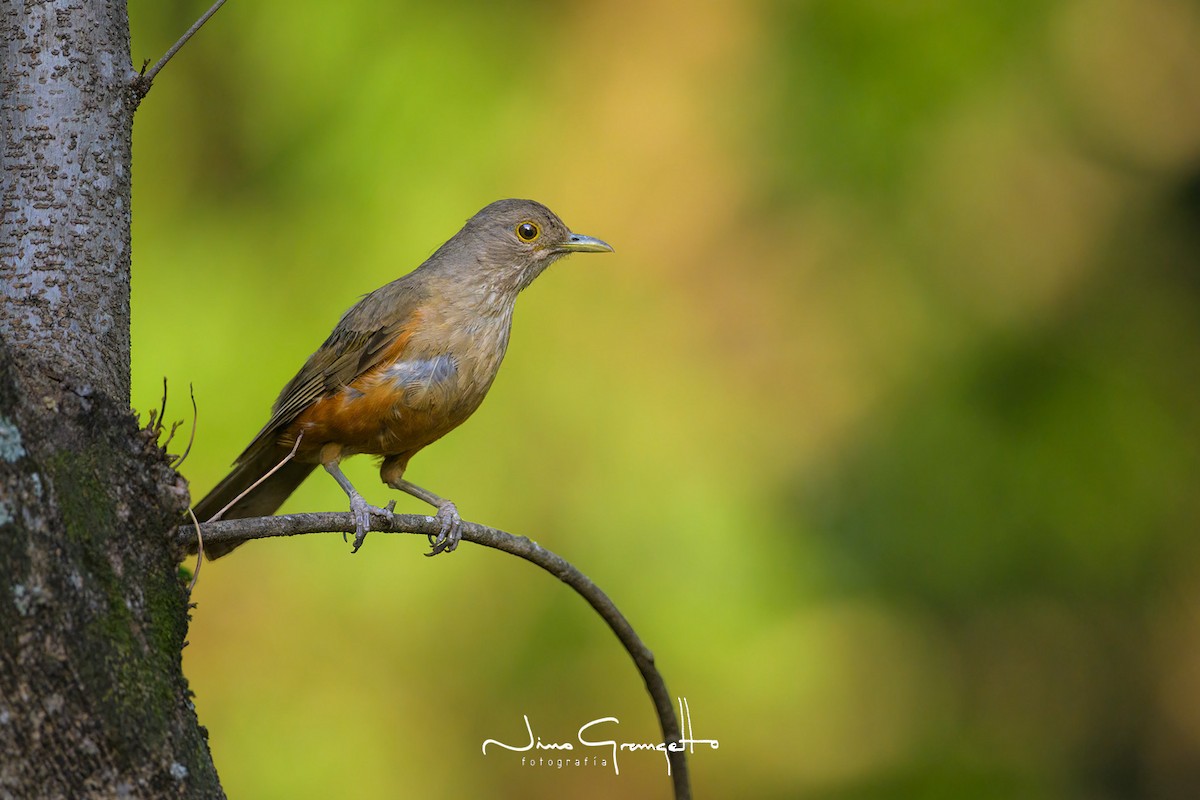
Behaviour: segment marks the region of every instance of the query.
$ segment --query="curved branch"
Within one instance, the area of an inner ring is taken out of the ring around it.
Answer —
[[[676,800],[689,800],[691,796],[683,739],[672,701],[662,677],[655,666],[654,657],[607,595],[569,562],[530,539],[464,520],[461,539],[520,557],[542,568],[570,586],[592,606],[611,628],[634,661],[652,698],[666,745],[678,743],[678,749],[667,751]],[[199,526],[206,544],[241,542],[256,539],[326,532],[352,533],[356,530],[354,518],[349,512],[335,513],[309,513],[208,522]],[[372,532],[381,534],[398,533],[435,536],[441,531],[441,523],[431,516],[394,513],[389,524],[376,516],[372,517]],[[192,525],[176,528],[176,537],[181,546],[195,540],[196,532]]]

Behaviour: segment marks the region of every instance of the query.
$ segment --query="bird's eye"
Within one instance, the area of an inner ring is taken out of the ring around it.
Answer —
[[[516,229],[516,233],[520,240],[524,242],[534,242],[540,235],[540,229],[538,225],[530,221],[526,221],[517,225]]]

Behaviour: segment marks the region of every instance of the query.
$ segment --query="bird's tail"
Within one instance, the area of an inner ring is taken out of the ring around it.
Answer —
[[[289,455],[290,449],[278,446],[264,448],[242,462],[200,501],[193,509],[198,521],[206,522]],[[273,514],[315,468],[315,464],[292,461],[288,462],[239,500],[222,515],[222,519],[240,519]],[[210,559],[218,558],[234,550],[241,542],[206,545],[203,552]],[[197,548],[194,543],[187,549],[194,554]]]

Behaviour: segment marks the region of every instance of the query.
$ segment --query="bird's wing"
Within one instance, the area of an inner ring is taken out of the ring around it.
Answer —
[[[280,433],[309,405],[324,396],[337,392],[376,365],[405,333],[424,299],[423,293],[404,277],[365,296],[343,316],[331,334],[281,392],[273,407],[271,418],[235,463],[240,463],[265,446],[274,444]]]

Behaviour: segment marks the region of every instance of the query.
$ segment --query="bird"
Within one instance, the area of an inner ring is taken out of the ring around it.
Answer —
[[[440,529],[427,556],[455,550],[461,538],[462,519],[454,503],[403,478],[412,456],[464,422],[480,405],[493,382],[508,348],[516,297],[554,262],[573,253],[614,252],[611,246],[599,238],[573,233],[551,209],[533,200],[505,199],[488,204],[416,269],[366,295],[344,313],[330,335],[283,388],[273,406],[270,418],[234,463],[233,469],[192,510],[200,521],[271,516],[319,465],[333,477],[348,497],[355,524],[354,552],[358,551],[370,529],[372,514],[390,518],[394,500],[385,509],[369,505],[341,470],[340,462],[359,453],[379,457],[382,483],[434,506]],[[232,541],[203,547],[209,559],[219,558],[243,543]]]

